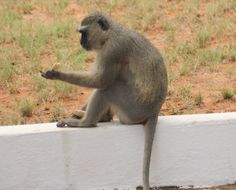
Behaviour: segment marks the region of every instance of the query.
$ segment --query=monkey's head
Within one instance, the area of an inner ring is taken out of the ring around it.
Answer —
[[[76,31],[80,32],[81,34],[80,44],[81,44],[84,49],[89,50],[97,50],[101,49],[104,44],[105,44],[107,39],[108,39],[108,35],[110,27],[110,22],[109,18],[101,13],[96,13],[98,12],[91,14],[86,17],[82,20],[81,25]]]

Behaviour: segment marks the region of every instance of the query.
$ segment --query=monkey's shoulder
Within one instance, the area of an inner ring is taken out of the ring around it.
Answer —
[[[161,57],[160,51],[159,51],[157,47],[156,47],[151,43],[149,39],[148,39],[142,34],[134,31],[130,31],[127,36],[125,42],[126,45],[124,45],[129,47],[127,52],[131,53],[132,54],[137,55],[135,56],[141,58],[154,57]]]

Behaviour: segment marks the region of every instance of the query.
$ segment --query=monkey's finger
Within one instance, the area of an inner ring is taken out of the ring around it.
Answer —
[[[46,75],[46,73],[42,71],[40,71],[42,77],[45,77]]]
[[[53,76],[52,75],[51,71],[44,72],[40,71],[42,77],[43,77],[47,79],[52,79]]]
[[[48,79],[48,76],[46,75],[47,74],[41,71],[40,72],[42,77],[43,77],[47,79]]]

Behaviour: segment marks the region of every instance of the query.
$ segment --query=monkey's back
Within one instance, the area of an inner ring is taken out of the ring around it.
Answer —
[[[134,87],[138,92],[137,97],[140,102],[147,103],[163,103],[165,99],[167,92],[167,74],[165,65],[162,57],[158,49],[151,44],[144,36],[135,32],[129,31],[126,37],[127,41],[126,39],[125,46],[131,47],[128,49],[126,49],[127,57],[128,69],[130,72],[130,77]]]

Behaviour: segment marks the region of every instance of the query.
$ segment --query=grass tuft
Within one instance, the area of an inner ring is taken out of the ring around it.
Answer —
[[[54,81],[54,94],[60,97],[72,97],[70,96],[74,93],[72,92],[75,91],[75,87],[72,85],[64,82],[58,81]]]
[[[2,11],[0,14],[0,25],[10,26],[14,24],[17,21],[21,19],[21,16],[18,14],[13,10],[4,10],[6,11]]]
[[[197,92],[199,93],[194,96],[194,101],[195,105],[201,105],[203,102],[203,97],[201,93],[202,92]]]
[[[16,69],[15,69],[14,65],[13,65],[10,63],[3,63],[1,67],[0,65],[0,76],[1,80],[5,86],[10,82],[11,82],[16,73]]]
[[[31,14],[31,13],[33,9],[33,5],[30,3],[24,2],[22,6],[22,7],[24,14]]]
[[[179,87],[179,91],[178,89],[179,93],[183,98],[188,100],[189,99],[193,96],[191,95],[190,86],[191,88],[190,84],[187,84],[183,85],[180,89]]]
[[[198,47],[202,48],[206,47],[207,43],[209,42],[210,36],[209,32],[206,30],[202,30],[204,31],[199,31],[201,32],[197,33],[195,40],[198,46]]]
[[[27,98],[25,98],[20,104],[20,112],[23,117],[31,117],[33,115],[33,111],[34,107],[32,102]]]
[[[64,104],[63,104],[60,102],[56,104],[55,107],[50,116],[51,118],[51,122],[53,122],[58,121],[58,120],[63,118],[65,115],[66,114],[65,111],[66,110]]]
[[[222,88],[222,95],[224,99],[233,99],[233,98],[235,94],[234,90],[232,90],[228,88],[224,88],[223,90]]]

